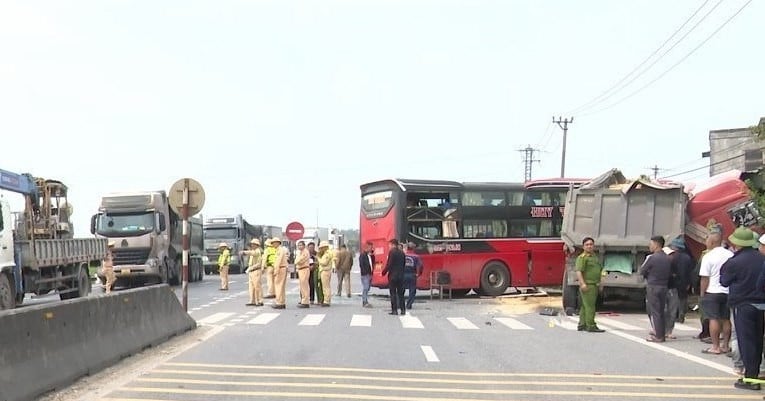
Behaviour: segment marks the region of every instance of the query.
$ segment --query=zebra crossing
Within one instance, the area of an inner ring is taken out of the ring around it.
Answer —
[[[403,330],[423,330],[437,325],[441,329],[446,321],[446,326],[455,330],[474,331],[498,328],[516,331],[529,331],[547,329],[577,330],[578,318],[574,316],[543,316],[532,314],[519,316],[465,317],[456,316],[440,317],[429,315],[415,315],[411,313],[397,317],[398,323]],[[389,322],[396,319],[382,314],[355,314],[309,313],[296,317],[294,313],[249,311],[245,313],[227,312],[219,312],[197,320],[198,324],[210,326],[220,325],[228,327],[239,325],[244,326],[266,326],[278,320],[294,320],[295,325],[305,327],[318,327],[330,321],[334,324],[340,323],[351,328],[370,328],[382,322],[389,328]],[[648,318],[632,315],[621,319],[610,317],[600,317],[596,319],[600,327],[609,330],[635,332],[649,330]],[[697,332],[699,328],[684,324],[675,324],[675,332]],[[286,324],[294,324],[289,321]]]

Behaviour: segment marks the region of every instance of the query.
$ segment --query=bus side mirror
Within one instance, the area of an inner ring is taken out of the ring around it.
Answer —
[[[167,228],[166,225],[165,215],[163,213],[159,212],[158,214],[159,222],[159,232],[165,232]]]
[[[95,234],[96,232],[96,223],[98,216],[99,215],[92,215],[91,217],[90,230],[91,234]]]

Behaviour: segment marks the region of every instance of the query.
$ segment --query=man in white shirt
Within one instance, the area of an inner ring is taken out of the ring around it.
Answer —
[[[722,247],[722,234],[716,231],[709,234],[706,241],[708,252],[702,257],[699,274],[701,279],[700,288],[701,304],[704,315],[709,321],[712,347],[701,352],[712,354],[724,354],[729,352],[729,345],[731,334],[730,309],[728,305],[728,288],[720,285],[720,273],[722,265],[733,256],[732,252]],[[722,333],[722,342],[719,338]]]

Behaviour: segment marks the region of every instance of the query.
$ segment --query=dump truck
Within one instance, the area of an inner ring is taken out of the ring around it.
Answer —
[[[206,274],[218,273],[218,268],[217,261],[219,254],[218,245],[222,242],[226,242],[231,249],[230,271],[232,274],[243,273],[245,269],[243,261],[238,253],[249,246],[250,241],[254,238],[260,239],[261,233],[256,226],[254,226],[246,221],[241,214],[233,215],[210,217],[204,219],[204,245],[205,253],[203,257],[204,269]]]
[[[740,180],[738,172],[717,176],[697,185],[689,186],[673,182],[659,182],[648,179],[627,180],[619,170],[613,169],[579,188],[569,190],[561,233],[568,255],[562,284],[563,294],[563,307],[569,312],[578,308],[578,281],[575,271],[575,260],[580,252],[583,238],[593,237],[604,272],[600,302],[616,299],[624,299],[642,302],[645,296],[645,280],[637,272],[649,253],[648,245],[652,236],[663,236],[667,241],[680,237],[684,239],[691,254],[697,261],[705,247],[704,242],[710,225],[720,225],[726,238],[738,225],[756,227],[762,220],[744,182]]]
[[[98,213],[91,217],[91,233],[114,242],[113,262],[116,279],[115,286],[131,287],[147,284],[167,283],[171,285],[178,285],[182,277],[182,218],[170,208],[167,195],[164,190],[107,194],[102,197]],[[191,216],[189,220],[189,282],[202,280],[204,275],[202,262],[203,242],[202,220]],[[105,282],[103,272],[99,270],[98,277]]]
[[[73,227],[70,220],[73,209],[67,198],[68,187],[59,181],[38,178],[28,174],[18,174],[0,169],[0,189],[21,194],[25,200],[25,208],[23,212],[12,213],[6,199],[0,197],[0,309],[11,309],[22,304],[26,293],[41,295],[57,292],[62,300],[88,296],[91,288],[88,266],[99,266],[107,252],[107,240],[91,238],[73,238]]]

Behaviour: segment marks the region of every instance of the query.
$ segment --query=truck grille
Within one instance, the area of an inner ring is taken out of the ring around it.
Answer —
[[[114,265],[142,265],[146,263],[150,253],[151,248],[133,248],[129,249],[113,249],[113,261]]]

